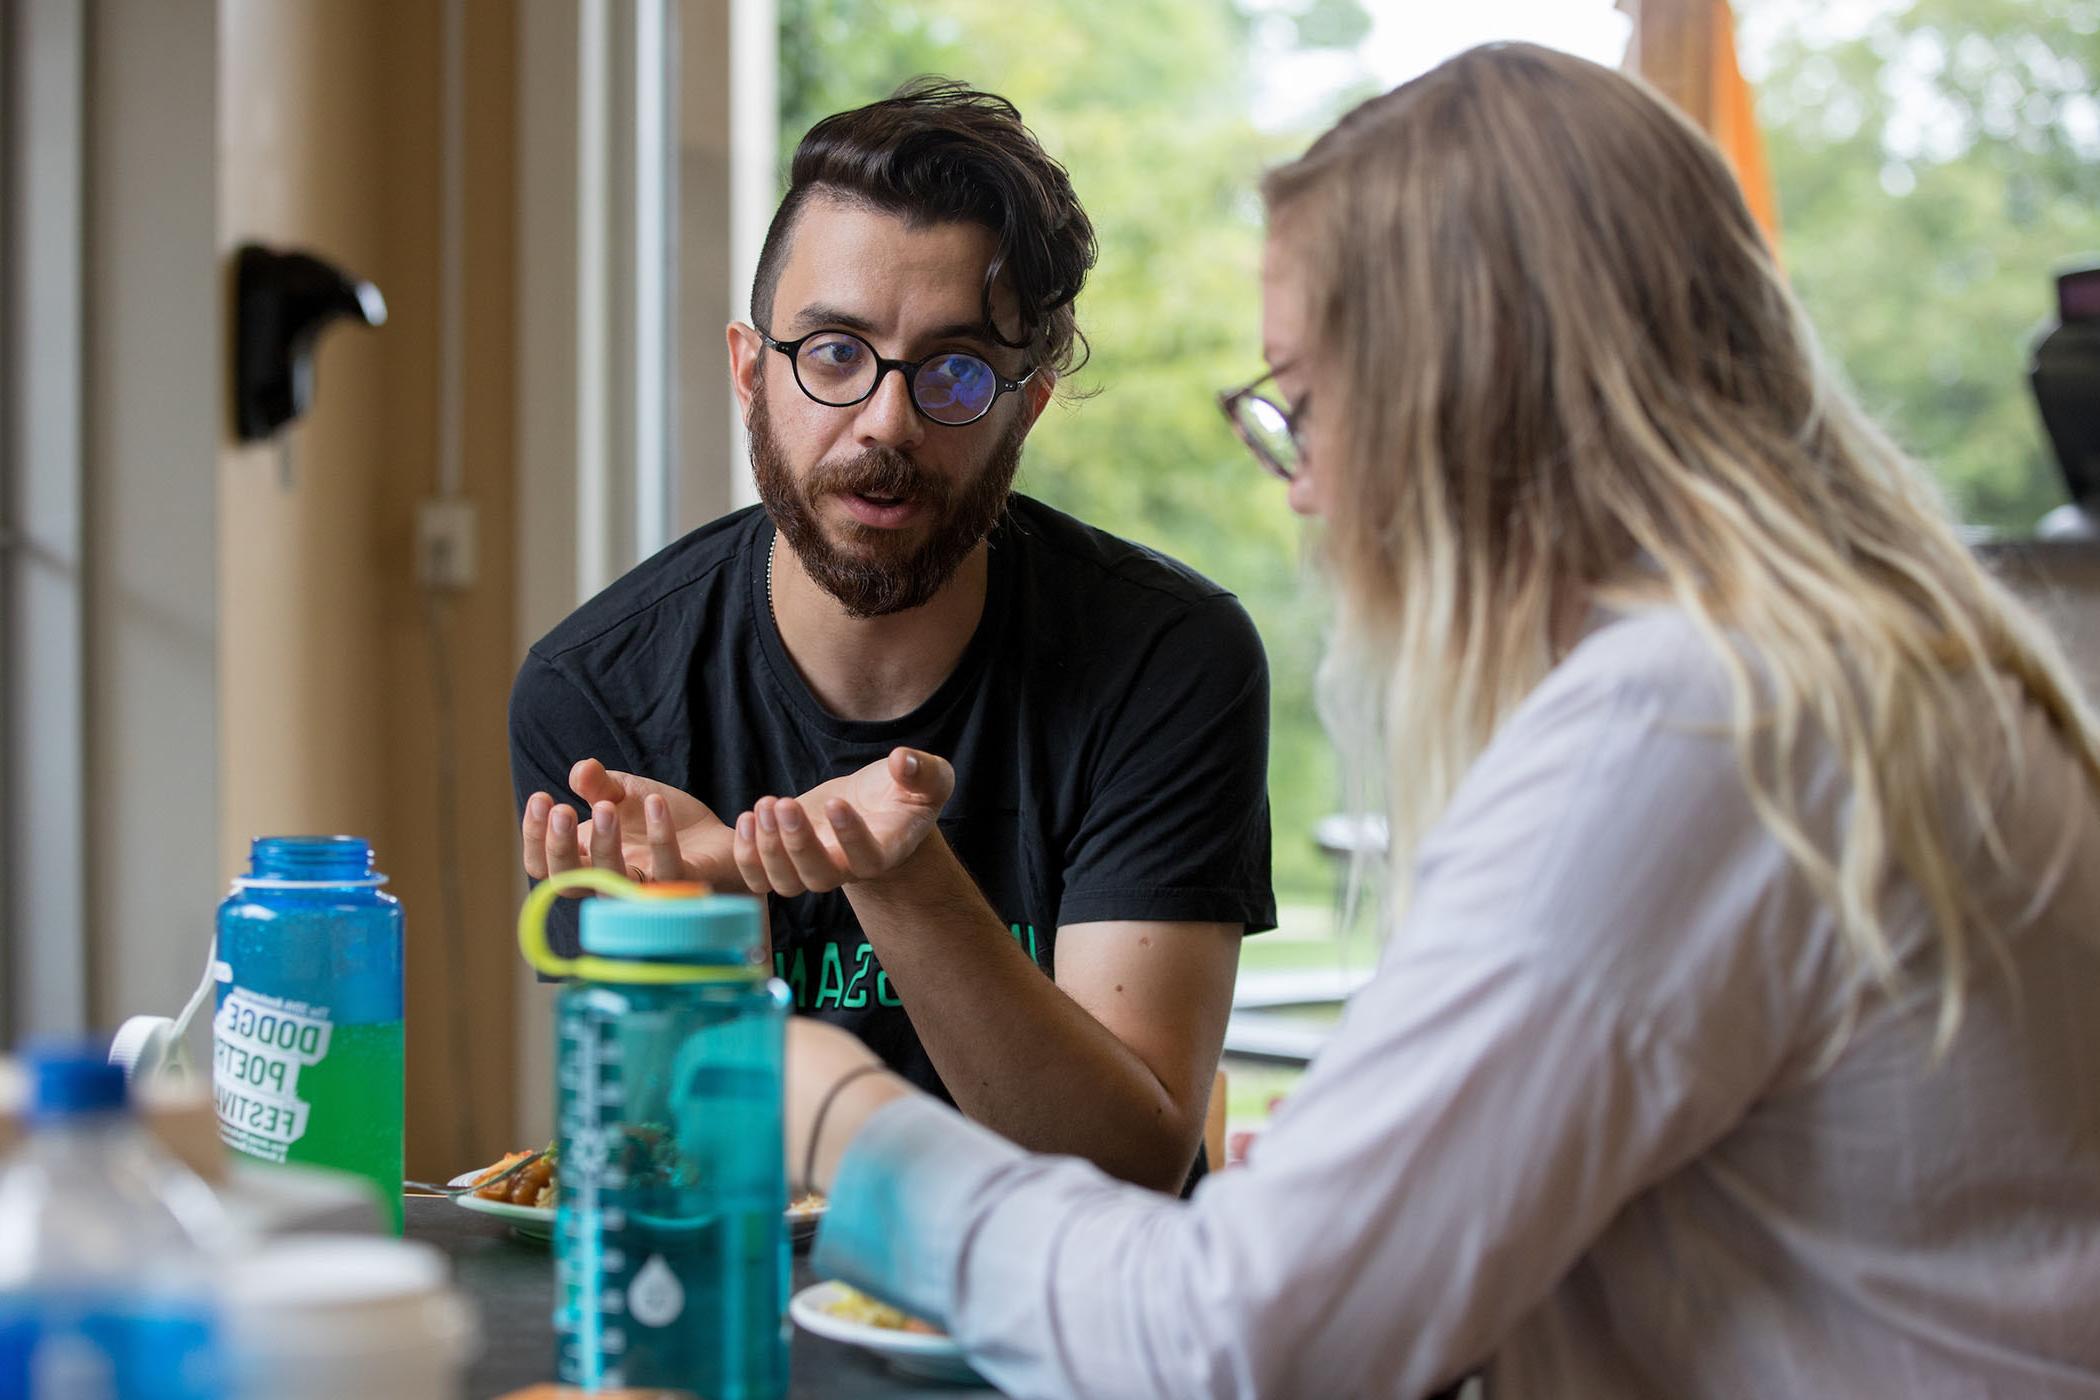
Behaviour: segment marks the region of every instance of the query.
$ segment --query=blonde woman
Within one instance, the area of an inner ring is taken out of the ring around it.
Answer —
[[[850,1039],[801,1022],[793,1030],[792,1147],[833,1200],[816,1265],[946,1325],[990,1378],[1016,1395],[1415,1397],[1484,1366],[1491,1396],[2100,1396],[2100,737],[2056,650],[2027,611],[1978,568],[1920,475],[1834,386],[1717,152],[1646,90],[1608,70],[1534,47],[1480,48],[1355,111],[1266,184],[1265,378],[1227,403],[1300,512],[1317,516],[1339,603],[1335,723],[1358,766],[1383,771],[1394,841],[1386,957],[1245,1168],[1218,1174],[1186,1204],[1117,1184],[1081,1163],[1030,1156],[882,1073]]]

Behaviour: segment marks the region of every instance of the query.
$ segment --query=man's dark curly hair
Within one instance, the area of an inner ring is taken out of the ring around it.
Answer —
[[[889,98],[820,120],[803,138],[791,163],[790,186],[768,229],[750,295],[754,321],[770,329],[775,291],[800,213],[811,197],[821,194],[904,218],[913,225],[970,222],[992,230],[998,241],[983,287],[984,322],[998,343],[1029,351],[1032,361],[1064,375],[1085,361],[1085,340],[1076,327],[1073,304],[1097,255],[1094,232],[1063,167],[1046,153],[1007,99],[936,77],[908,82]],[[1019,306],[1020,323],[1011,336],[992,317],[992,288],[1004,276]]]

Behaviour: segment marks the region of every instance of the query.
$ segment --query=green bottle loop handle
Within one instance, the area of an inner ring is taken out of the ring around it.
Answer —
[[[589,889],[597,893],[632,898],[644,887],[612,872],[591,868],[580,868],[552,875],[532,889],[520,911],[517,939],[523,956],[533,968],[550,976],[611,983],[659,985],[706,983],[756,983],[766,981],[766,970],[749,966],[710,966],[613,958],[587,954],[567,959],[554,954],[546,938],[546,919],[554,901],[568,890]]]

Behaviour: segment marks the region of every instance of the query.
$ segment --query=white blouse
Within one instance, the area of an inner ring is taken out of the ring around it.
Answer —
[[[2029,779],[1998,810],[2012,871],[1972,848],[1964,879],[2004,929],[2000,954],[1978,951],[1961,1031],[1942,1061],[1931,1059],[1939,997],[1917,892],[1897,887],[1887,907],[1912,980],[1893,997],[1868,984],[1846,1039],[1850,978],[1831,918],[1752,810],[1727,736],[1728,694],[1712,651],[1680,614],[1656,612],[1609,619],[1556,668],[1498,734],[1421,850],[1413,902],[1377,973],[1243,1167],[1214,1173],[1187,1203],[1117,1183],[1080,1161],[1031,1156],[927,1099],[894,1103],[872,1118],[843,1161],[815,1264],[949,1327],[988,1378],[1017,1396],[1416,1397],[1482,1365],[1491,1397],[2100,1397],[2100,803],[2040,716],[2028,709]],[[1832,830],[1846,796],[1830,752],[1819,748],[1799,765],[1811,829]]]

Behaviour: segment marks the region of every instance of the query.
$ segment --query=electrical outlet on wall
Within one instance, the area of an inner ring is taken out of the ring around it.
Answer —
[[[477,509],[471,501],[462,497],[447,497],[422,501],[417,514],[417,578],[422,587],[443,591],[458,591],[472,587],[476,581],[477,555]]]

